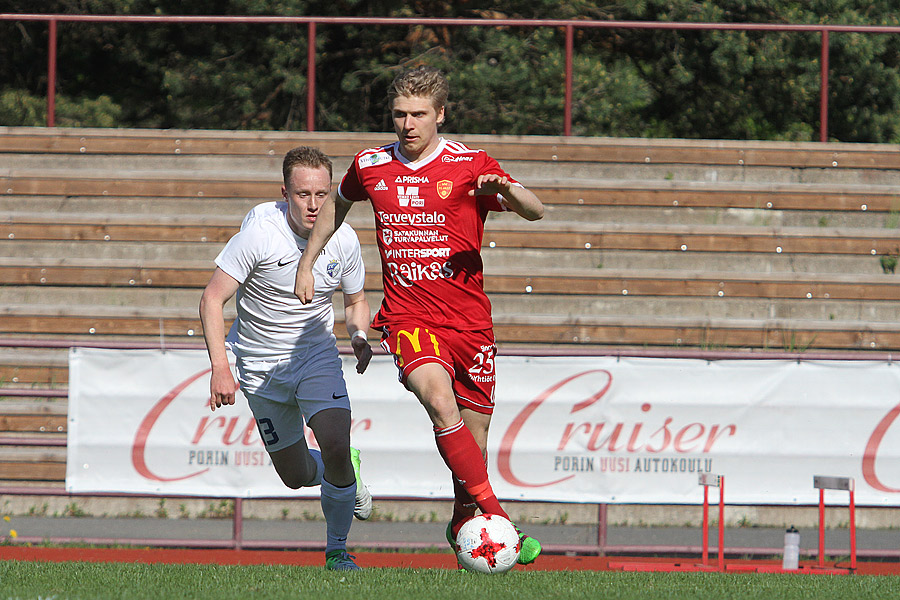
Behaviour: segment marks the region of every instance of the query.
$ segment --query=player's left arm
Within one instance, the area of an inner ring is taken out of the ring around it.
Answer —
[[[476,188],[468,193],[472,196],[498,194],[502,195],[511,210],[527,220],[534,221],[541,219],[544,214],[544,208],[542,203],[536,195],[522,185],[512,183],[507,176],[496,174],[480,174],[476,182]]]
[[[367,334],[371,317],[369,304],[364,290],[351,294],[343,293],[345,320],[347,330],[351,337],[351,345],[358,362],[356,368],[358,373],[364,373],[371,359],[373,353],[367,339]]]

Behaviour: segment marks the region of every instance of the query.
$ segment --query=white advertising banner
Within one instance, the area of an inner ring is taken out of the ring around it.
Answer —
[[[900,497],[900,367],[888,362],[655,359],[647,358],[567,357],[530,358],[500,355],[497,359],[498,384],[489,447],[489,469],[494,490],[501,499],[625,503],[700,503],[703,495],[697,479],[702,472],[724,476],[728,504],[815,504],[819,499],[812,480],[817,475],[854,478],[858,505],[896,505]],[[182,351],[73,349],[70,354],[70,376],[67,490],[74,492],[122,492],[223,497],[317,496],[318,488],[293,491],[283,486],[271,466],[245,399],[211,413],[208,407],[209,364],[204,351]],[[374,495],[411,498],[452,497],[449,473],[436,451],[430,423],[414,396],[400,386],[390,357],[377,355],[364,375],[356,374],[352,357],[343,358],[353,410],[352,444],[362,450],[364,479]],[[846,493],[830,492],[829,502],[846,503]]]

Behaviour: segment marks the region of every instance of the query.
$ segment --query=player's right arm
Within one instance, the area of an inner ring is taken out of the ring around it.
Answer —
[[[211,364],[210,393],[209,403],[211,411],[226,404],[234,404],[236,387],[226,353],[224,318],[224,305],[238,290],[240,283],[217,266],[201,297],[199,311],[205,340]]]
[[[316,220],[298,265],[294,291],[301,303],[306,304],[312,301],[314,294],[314,277],[312,271],[314,263],[335,231],[340,227],[353,203],[342,198],[333,190],[319,210]]]

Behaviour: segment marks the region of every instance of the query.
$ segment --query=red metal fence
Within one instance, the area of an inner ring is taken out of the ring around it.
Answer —
[[[57,67],[57,23],[62,22],[84,22],[210,24],[306,24],[308,29],[307,70],[308,82],[306,108],[308,131],[315,131],[316,81],[316,25],[352,25],[363,27],[386,25],[411,26],[498,27],[528,27],[561,29],[565,31],[565,67],[564,136],[571,136],[572,119],[574,33],[576,29],[618,29],[731,31],[786,32],[818,33],[821,37],[820,64],[820,113],[819,140],[824,143],[828,137],[829,39],[830,33],[900,34],[900,26],[881,26],[802,24],[709,23],[620,21],[496,19],[328,17],[272,16],[194,16],[15,14],[0,14],[0,20],[17,22],[28,21],[44,21],[49,25],[47,80],[47,127],[55,127],[55,94]]]

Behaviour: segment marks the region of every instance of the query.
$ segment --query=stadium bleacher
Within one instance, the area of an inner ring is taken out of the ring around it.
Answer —
[[[511,215],[490,215],[484,239],[487,290],[493,303],[497,338],[501,348],[577,352],[607,349],[682,349],[754,352],[896,352],[900,347],[900,279],[894,271],[900,249],[900,151],[888,145],[498,136],[452,136],[487,151],[546,202],[546,219],[532,224]],[[338,179],[357,150],[391,140],[390,134],[373,134],[0,128],[0,438],[28,441],[0,447],[1,482],[61,485],[65,475],[66,345],[81,343],[203,344],[197,305],[218,252],[254,204],[279,198],[281,158],[288,149],[301,144],[317,145],[333,157]],[[362,204],[347,219],[359,232],[369,273],[366,285],[373,307],[381,301],[381,280],[371,208]],[[335,331],[343,342],[347,334],[339,323]]]

